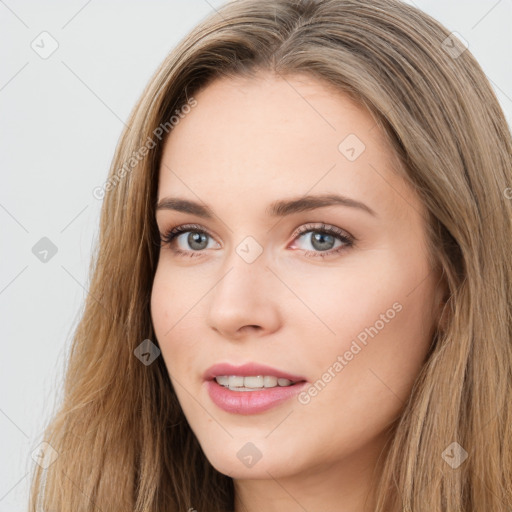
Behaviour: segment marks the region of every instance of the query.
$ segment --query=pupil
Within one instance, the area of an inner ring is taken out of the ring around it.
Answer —
[[[206,235],[203,233],[195,233],[191,232],[188,237],[188,242],[191,248],[198,249],[198,250],[203,249],[205,248],[207,244],[206,243],[203,247],[201,244],[202,241],[203,245],[206,240]],[[196,243],[199,244],[199,247],[195,246]]]
[[[333,235],[322,233],[316,232],[318,233],[313,234],[312,239],[312,244],[316,249],[321,250],[327,250],[331,248],[334,241]]]

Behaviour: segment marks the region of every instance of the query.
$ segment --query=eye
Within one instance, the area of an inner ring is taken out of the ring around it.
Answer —
[[[213,238],[203,229],[199,225],[189,224],[187,225],[177,226],[161,236],[161,240],[164,244],[175,245],[179,246],[179,242],[189,246],[183,249],[174,247],[172,249],[175,254],[193,257],[196,256],[201,256],[201,253],[204,249],[213,248],[209,246],[208,239],[213,242]]]
[[[355,239],[350,235],[337,227],[323,224],[306,224],[297,229],[293,236],[294,240],[307,239],[312,249],[303,249],[306,257],[324,257],[339,253],[353,246]],[[170,245],[174,253],[181,256],[195,257],[203,255],[204,249],[219,248],[221,245],[214,241],[211,235],[199,225],[193,224],[188,224],[175,227],[161,236],[162,243]],[[179,247],[180,241],[186,247]],[[210,245],[212,241],[214,246]]]
[[[309,257],[324,257],[339,253],[353,246],[355,240],[351,235],[336,227],[323,224],[307,224],[299,228],[294,235],[296,240],[304,239],[313,250],[305,248],[305,255]]]

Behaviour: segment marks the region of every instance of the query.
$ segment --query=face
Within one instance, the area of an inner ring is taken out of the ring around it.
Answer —
[[[282,478],[327,468],[341,468],[350,460],[374,461],[383,444],[387,427],[398,417],[428,351],[440,308],[439,276],[428,266],[424,205],[394,170],[397,163],[373,118],[344,95],[311,78],[298,75],[284,79],[262,74],[252,79],[218,79],[195,96],[198,105],[176,125],[165,144],[159,176],[157,222],[163,240],[151,298],[152,320],[160,349],[182,409],[208,460],[222,473],[241,479]]]

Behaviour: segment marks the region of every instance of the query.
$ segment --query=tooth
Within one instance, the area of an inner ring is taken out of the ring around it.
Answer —
[[[259,388],[263,387],[264,383],[264,377],[262,376],[246,376],[244,379],[244,386],[248,388]]]
[[[267,388],[272,388],[278,386],[290,386],[293,382],[285,378],[278,378],[274,376],[238,376],[233,375],[229,376],[219,376],[215,377],[216,382],[220,385],[236,391],[248,391]]]
[[[242,376],[229,376],[228,384],[230,388],[239,387],[243,387],[244,385],[244,377]]]
[[[265,376],[263,379],[263,383],[264,387],[273,387],[277,386],[278,381],[277,377],[271,376]]]
[[[229,382],[229,377],[227,376],[217,376],[216,379],[217,383],[220,385],[224,386],[228,386]]]

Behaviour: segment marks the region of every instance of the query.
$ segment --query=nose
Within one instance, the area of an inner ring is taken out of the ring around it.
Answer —
[[[217,281],[209,296],[209,302],[207,320],[209,326],[224,338],[228,339],[237,340],[249,335],[260,337],[273,332],[279,328],[281,320],[279,308],[279,282],[267,267],[265,259],[261,257],[252,263],[248,263],[234,253],[227,263],[221,276]]]

